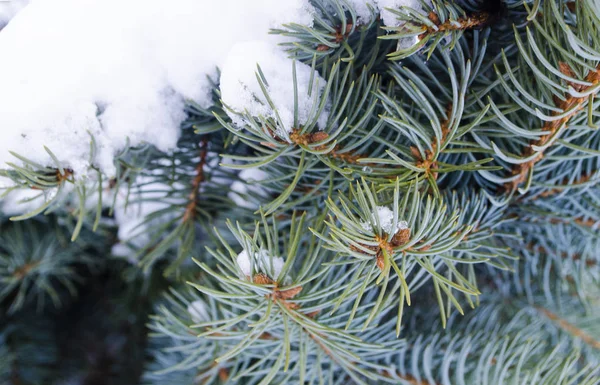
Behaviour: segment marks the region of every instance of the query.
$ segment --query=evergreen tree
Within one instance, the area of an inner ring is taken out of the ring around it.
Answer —
[[[387,2],[383,12],[376,1],[310,0],[315,12],[313,25],[285,24],[271,32],[286,37],[283,49],[293,59],[282,84],[265,61],[254,68],[256,87],[247,89],[250,101],[242,109],[227,92],[226,75],[214,82],[211,108],[189,100],[177,147],[169,152],[151,145],[129,146],[114,157],[115,176],[109,178],[92,160],[88,178],[80,178],[55,149],[45,148],[55,165],[44,165],[19,152],[0,174],[11,181],[1,197],[5,203],[0,226],[0,384],[170,384],[175,385],[258,384],[398,384],[413,385],[526,384],[535,385],[600,384],[600,2],[596,0],[427,0]],[[293,97],[291,109],[280,103],[283,90]],[[90,153],[99,145],[92,136]]]

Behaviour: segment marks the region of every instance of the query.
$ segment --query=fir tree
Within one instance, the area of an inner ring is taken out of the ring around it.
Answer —
[[[600,4],[595,0],[424,0],[404,1],[312,0],[314,24],[285,23],[270,32],[285,37],[281,57],[258,44],[245,46],[238,54],[273,55],[253,68],[251,80],[222,67],[222,77],[211,78],[211,105],[188,101],[177,147],[169,151],[150,144],[127,146],[114,157],[114,173],[106,173],[95,157],[102,146],[90,132],[90,159],[85,178],[53,148],[44,147],[53,164],[42,164],[24,153],[12,152],[13,158],[0,172],[7,181],[0,227],[0,385],[72,384],[394,384],[417,385],[520,384],[541,385],[600,384]],[[272,63],[293,58],[283,72]],[[252,82],[232,94],[241,81]]]

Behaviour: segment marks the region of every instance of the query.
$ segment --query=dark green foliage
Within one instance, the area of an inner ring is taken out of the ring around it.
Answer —
[[[244,384],[382,384],[427,385],[512,384],[600,384],[600,113],[600,3],[596,0],[504,0],[422,1],[425,11],[393,9],[401,23],[396,27],[384,27],[374,7],[371,20],[361,20],[347,0],[312,0],[318,13],[313,26],[285,25],[272,32],[297,39],[283,45],[291,55],[328,81],[307,122],[300,122],[296,105],[293,131],[285,133],[278,118],[241,114],[245,127],[234,126],[215,83],[214,107],[207,110],[191,102],[177,149],[168,154],[151,147],[131,148],[116,156],[117,177],[77,183],[68,170],[32,164],[1,171],[24,189],[36,189],[45,199],[38,208],[0,226],[0,384],[158,384],[181,385]],[[139,225],[117,240],[115,215],[132,215],[142,209]],[[258,66],[257,80],[270,107],[269,82]],[[53,214],[44,220],[27,219],[42,212]],[[265,175],[248,178],[257,168]],[[329,115],[319,130],[318,120]]]
[[[94,254],[98,253],[93,244],[87,243],[82,239],[75,243],[70,242],[68,233],[65,228],[57,225],[55,218],[44,221],[33,220],[26,222],[20,222],[4,223],[0,228],[0,304],[7,307],[9,314],[15,312],[28,303],[35,302],[38,310],[42,310],[47,302],[57,308],[65,298],[76,296],[78,287],[83,281],[83,270],[93,269],[99,263]]]

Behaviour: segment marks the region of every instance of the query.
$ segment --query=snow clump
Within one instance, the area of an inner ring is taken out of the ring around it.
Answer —
[[[56,167],[49,154],[43,148],[44,144],[57,155],[62,166],[73,169],[75,178],[85,178],[91,162],[110,177],[114,174],[113,157],[123,148],[148,142],[164,152],[175,146],[180,133],[180,123],[185,119],[184,102],[189,98],[205,108],[212,105],[213,82],[217,81],[217,68],[222,67],[232,47],[240,42],[260,40],[265,46],[275,46],[286,38],[269,34],[269,29],[291,22],[312,26],[314,11],[308,0],[231,0],[209,1],[187,0],[34,0],[27,5],[0,31],[0,125],[3,129],[0,144],[0,164],[4,165],[7,161],[20,162],[8,153],[13,151],[42,165]],[[93,136],[96,143],[95,157],[91,159],[90,143]],[[13,16],[6,11],[6,19]]]
[[[379,221],[380,228],[387,234],[395,234],[399,231],[408,228],[408,223],[405,221],[399,221],[394,227],[394,212],[390,208],[383,206],[377,206],[373,213],[371,215],[370,221],[366,222],[361,222],[361,225],[364,230],[371,233],[374,229],[374,225]]]
[[[205,303],[200,300],[196,300],[192,302],[187,306],[187,311],[191,317],[193,322],[198,323],[208,321],[210,318],[208,310]]]
[[[248,123],[240,114],[245,113],[253,117],[273,118],[277,123],[276,135],[289,142],[289,134],[293,128],[294,114],[293,60],[276,47],[261,41],[253,41],[238,44],[233,47],[228,56],[222,71],[220,88],[223,101],[227,107],[234,111],[228,111],[229,116],[237,127],[242,127]],[[298,122],[301,126],[314,117],[326,81],[315,72],[306,64],[295,62],[298,99]],[[259,65],[266,81],[266,89],[274,108],[270,106],[257,78],[257,65]],[[318,117],[319,128],[323,128],[329,115],[325,112]],[[312,94],[308,93],[312,87]]]
[[[236,259],[237,264],[244,276],[251,277],[258,273],[266,274],[271,279],[276,280],[283,269],[285,263],[282,257],[272,257],[266,249],[260,249],[257,253],[252,252],[250,253],[245,249],[239,253]]]

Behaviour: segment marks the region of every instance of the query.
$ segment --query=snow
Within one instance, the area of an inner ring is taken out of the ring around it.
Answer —
[[[369,23],[372,19],[372,12],[369,8],[369,6],[376,12],[378,11],[377,6],[377,1],[375,0],[368,1],[362,0],[345,0],[351,7],[354,11],[357,17],[359,23],[364,24]]]
[[[0,4],[0,36],[0,128],[0,168],[7,162],[22,163],[8,152],[13,151],[45,166],[57,166],[43,147],[51,148],[63,167],[73,169],[76,180],[94,179],[96,173],[88,168],[93,164],[105,174],[104,181],[115,175],[114,156],[125,147],[148,143],[165,152],[175,146],[180,134],[180,124],[186,116],[183,110],[185,101],[191,99],[204,108],[212,104],[212,83],[220,81],[222,98],[234,111],[274,118],[276,113],[267,103],[256,78],[257,63],[261,68],[268,84],[267,88],[280,118],[279,136],[288,141],[294,114],[293,61],[276,45],[288,38],[268,33],[270,28],[277,28],[286,23],[312,25],[314,10],[307,0],[226,0],[214,1],[192,0],[14,0]],[[311,112],[320,99],[326,81],[315,72],[312,97],[308,95],[311,67],[296,62],[299,124],[312,120]],[[116,221],[120,225],[119,238],[124,241],[137,233],[134,229],[143,222],[145,215],[165,206],[161,201],[146,201],[127,208],[121,205],[115,208]],[[39,195],[39,191],[25,189],[12,192],[2,199],[1,208],[5,213],[21,213],[39,206],[48,195],[17,207],[17,201]],[[368,3],[377,11],[387,7],[411,6],[420,7],[418,0],[346,0],[357,9],[358,18],[372,18]],[[263,192],[261,186],[249,182],[266,178],[257,171],[242,171],[239,182],[233,182],[232,190],[241,194]],[[383,17],[386,25],[395,25],[395,18],[385,11]],[[235,124],[242,127],[245,123],[242,117],[230,111]],[[233,193],[231,198],[241,206],[252,204]],[[318,117],[318,127],[323,128],[328,116],[327,111]],[[97,145],[95,151],[89,150],[92,137]],[[217,67],[223,69],[218,80]],[[167,191],[170,186],[157,186]]]
[[[201,300],[197,300],[192,302],[187,306],[187,310],[191,317],[193,322],[197,323],[204,322],[210,319],[209,313],[205,303]]]
[[[419,11],[423,10],[420,0],[346,0],[348,3],[354,10],[358,18],[359,23],[366,23],[370,22],[373,16],[368,6],[370,6],[380,13],[383,22],[386,26],[393,27],[401,26],[401,21],[397,20],[397,16],[387,9],[398,9],[403,6]]]
[[[0,30],[20,11],[31,1],[29,0],[5,0],[0,2]]]
[[[253,117],[263,117],[279,119],[276,132],[279,137],[289,142],[289,134],[293,128],[294,116],[293,60],[276,47],[263,41],[250,41],[235,45],[230,52],[222,70],[220,87],[222,99],[225,105],[233,111],[228,111],[228,115],[237,126],[241,128],[247,123],[246,119],[238,114],[245,113]],[[309,94],[311,79],[311,67],[305,64],[296,62],[296,76],[298,92],[298,118],[299,124],[303,124],[314,117],[321,94],[326,84],[325,80],[316,73],[312,74],[312,94]],[[258,63],[267,83],[266,89],[275,109],[269,105],[256,77]],[[319,118],[319,127],[323,128],[328,115],[324,113]]]
[[[394,9],[398,10],[402,6],[406,7],[411,8],[418,11],[422,11],[422,6],[420,0],[377,0],[377,2],[381,15],[382,20],[386,26],[396,27],[401,25],[402,22],[398,20],[396,15],[387,9]]]
[[[129,144],[134,146],[146,142],[164,151],[174,147],[178,138],[180,124],[185,117],[183,110],[185,99],[192,99],[203,107],[211,106],[211,80],[217,80],[217,67],[222,67],[233,45],[246,41],[260,41],[264,44],[274,46],[284,38],[268,34],[269,28],[292,22],[308,25],[312,23],[312,9],[307,0],[225,0],[215,1],[181,0],[41,0],[30,2],[0,33],[0,125],[4,128],[0,143],[0,164],[10,161],[20,163],[7,152],[11,150],[43,165],[54,166],[51,158],[43,149],[44,144],[55,153],[64,167],[73,168],[76,178],[85,178],[90,162],[90,140],[94,137],[97,147],[92,163],[111,177],[114,172],[113,159],[115,154]]]
[[[252,277],[257,273],[261,273],[265,274],[275,281],[278,278],[283,268],[285,262],[282,257],[275,257],[271,258],[269,251],[261,248],[258,252],[250,254],[247,250],[244,250],[238,254],[236,260],[237,264],[244,276],[248,277]],[[252,255],[252,260],[250,256],[250,255]]]
[[[149,223],[146,219],[148,215],[167,208],[173,205],[180,205],[184,202],[181,198],[171,197],[170,193],[173,188],[182,188],[181,184],[171,185],[156,182],[147,176],[138,176],[135,182],[136,187],[128,191],[128,186],[124,183],[117,192],[118,196],[115,202],[114,213],[115,222],[119,225],[117,237],[121,242],[113,245],[112,252],[114,256],[131,257],[132,251],[122,242],[129,242],[135,247],[144,247],[152,240],[153,234],[148,233],[147,229],[158,222],[165,223],[179,213],[175,210],[171,213],[163,215]],[[112,203],[112,197],[105,200],[108,204]]]
[[[0,26],[18,13],[0,33],[0,125],[3,129],[0,145],[0,166],[9,161],[21,163],[9,154],[11,150],[45,166],[56,166],[42,146],[47,145],[57,156],[62,166],[74,169],[76,179],[86,179],[90,164],[96,166],[109,177],[114,175],[113,157],[127,145],[152,144],[164,152],[174,147],[179,136],[185,100],[191,99],[204,108],[212,104],[212,84],[217,80],[217,68],[222,68],[221,87],[223,100],[235,111],[274,118],[275,112],[267,104],[254,74],[259,63],[269,84],[268,89],[281,119],[278,132],[285,140],[293,125],[294,97],[292,82],[292,61],[276,45],[289,38],[269,34],[269,29],[288,23],[312,25],[314,10],[307,0],[228,0],[212,1],[190,0],[14,0],[0,2]],[[310,67],[296,62],[300,125],[310,119],[310,113],[326,82],[315,73],[314,98],[308,96]],[[419,0],[348,0],[362,19],[372,18],[368,3],[381,12],[386,25],[398,25],[396,18],[384,7],[409,6],[420,9]],[[232,113],[235,124],[244,126],[243,119]],[[323,127],[327,114],[319,116],[319,128]],[[89,147],[93,136],[97,147],[93,154]]]
[[[12,185],[12,181],[7,178],[0,177],[0,214],[7,216],[15,216],[24,214],[40,207],[51,198],[48,194],[45,195],[43,191],[26,188],[17,188],[7,192],[7,188]]]
[[[241,171],[238,175],[239,180],[234,181],[231,185],[231,190],[228,194],[228,196],[238,207],[242,207],[250,209],[258,209],[258,202],[255,202],[249,197],[250,193],[261,196],[266,196],[266,191],[259,183],[259,182],[267,179],[268,174],[258,168],[249,168]]]
[[[369,222],[362,222],[361,225],[363,229],[369,232],[372,232],[378,221],[381,229],[387,234],[396,234],[400,230],[407,229],[409,224],[405,221],[399,221],[394,227],[394,215],[393,210],[387,207],[383,206],[377,206],[373,213],[371,213],[371,217]]]
[[[397,15],[387,9],[394,9],[399,10],[402,6],[410,8],[424,14],[426,13],[420,0],[346,0],[356,13],[358,19],[358,23],[366,24],[370,22],[373,16],[368,6],[370,6],[379,12],[384,25],[391,27],[399,27],[403,25],[404,21],[398,20]],[[403,38],[398,40],[397,49],[400,50],[411,48],[420,41],[418,36]],[[430,0],[425,0],[425,3],[431,5]]]

